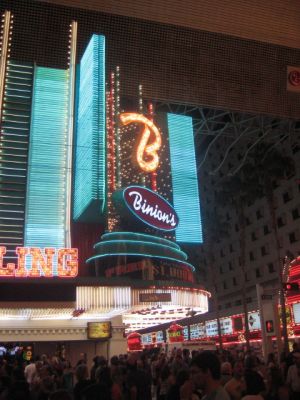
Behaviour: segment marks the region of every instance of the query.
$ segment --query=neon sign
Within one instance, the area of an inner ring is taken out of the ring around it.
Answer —
[[[157,229],[169,231],[176,229],[179,222],[178,216],[172,206],[162,197],[155,192],[147,188],[139,186],[129,186],[124,190],[123,195],[126,204],[132,213],[145,223]]]
[[[106,269],[104,273],[106,278],[110,278],[114,276],[118,276],[127,275],[133,273],[146,271],[146,267],[153,275],[153,279],[160,280],[166,280],[170,279],[190,282],[194,282],[193,274],[189,267],[182,265],[179,267],[173,264],[169,265],[168,263],[162,263],[149,266],[146,266],[144,261],[139,262],[122,264]]]
[[[135,113],[121,113],[120,116],[121,123],[126,126],[131,123],[142,123],[144,126],[144,130],[142,131],[141,138],[137,146],[136,160],[141,169],[147,173],[154,172],[157,168],[159,164],[159,160],[158,151],[162,144],[160,131],[152,121],[141,114]],[[150,138],[152,132],[155,136],[155,140],[149,144],[147,144]]]
[[[0,277],[30,277],[34,278],[45,277],[53,277],[54,263],[54,257],[57,252],[57,276],[60,277],[72,278],[77,276],[78,272],[78,249],[72,248],[60,248],[62,249],[48,248],[43,249],[28,247],[16,247],[16,253],[18,260],[17,265],[14,263],[7,263],[6,267],[3,264],[3,259],[6,252],[6,247],[0,245]]]

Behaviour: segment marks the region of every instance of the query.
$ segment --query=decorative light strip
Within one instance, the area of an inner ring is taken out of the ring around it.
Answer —
[[[110,161],[110,172],[109,174],[110,178],[110,182],[109,186],[110,196],[114,192],[116,187],[115,182],[116,178],[115,173],[115,74],[112,72],[110,75],[110,95],[109,99],[110,103],[110,120],[108,140],[108,146],[109,154],[108,154]]]
[[[186,261],[188,257],[186,253],[180,250],[168,245],[155,242],[146,241],[138,240],[126,240],[125,238],[121,240],[116,239],[107,241],[100,242],[94,245],[94,248],[100,255],[102,250],[106,253],[114,252],[118,251],[131,253],[137,251],[141,253],[150,252],[156,256],[162,255],[163,256],[169,255],[176,259],[180,261]]]
[[[179,225],[176,230],[176,241],[186,243],[202,243],[202,226],[200,214],[200,200],[199,196],[196,164],[194,143],[192,118],[187,116],[172,114],[167,114],[170,149],[172,178],[173,190],[173,205],[179,217]]]
[[[85,221],[98,219],[99,220],[104,209],[105,203],[106,181],[106,160],[105,119],[105,37],[100,35],[93,35],[85,51],[80,63],[79,90],[78,110],[77,115],[77,135],[75,161],[74,209],[73,214],[75,220],[80,220]]]
[[[182,264],[185,266],[189,266],[193,272],[194,270],[195,272],[195,267],[191,264],[187,262],[184,262],[174,258],[166,256],[148,254],[141,251],[142,252],[131,252],[133,253],[127,252],[111,252],[103,254],[99,254],[92,257],[86,260],[86,264],[94,261],[100,258],[110,257],[117,256],[130,256],[128,255],[135,256],[139,256],[153,258],[163,259],[176,262],[177,263]]]
[[[66,216],[65,221],[66,243],[67,247],[71,246],[71,215],[72,193],[72,176],[73,172],[72,168],[73,164],[73,151],[74,125],[75,84],[76,68],[76,55],[77,33],[77,22],[73,21],[70,25],[69,36],[69,50],[68,61],[69,67],[68,71],[69,85],[69,98],[68,121],[68,126],[67,159],[67,166],[66,197]]]
[[[131,308],[131,287],[98,287],[85,286],[83,287],[76,287],[76,309],[80,309],[92,311],[104,312],[108,312],[114,309],[118,309],[120,315],[120,310],[127,310]]]
[[[5,80],[0,137],[0,176],[2,177],[0,191],[0,218],[2,222],[0,225],[0,232],[1,244],[7,246],[6,261],[15,262],[16,256],[14,250],[15,246],[22,246],[24,243],[24,232],[25,202],[27,175],[27,164],[31,109],[32,93],[33,69],[33,64],[22,63],[13,61],[11,59],[7,61],[5,76]]]
[[[111,182],[111,167],[110,144],[110,138],[111,116],[111,95],[110,90],[106,90],[106,133],[107,131],[106,138],[107,160],[107,175],[106,194],[107,196],[106,201],[107,207],[106,230],[111,232],[113,228],[113,220],[112,215],[113,211],[112,198],[112,194],[110,190]]]
[[[141,240],[157,243],[165,244],[170,247],[180,250],[180,247],[176,243],[164,238],[157,236],[146,234],[131,232],[113,232],[109,233],[106,233],[101,236],[101,239],[104,240],[127,239],[126,240]]]
[[[141,289],[132,289],[132,305],[135,306],[145,307],[145,303],[140,302],[140,294],[143,293],[151,294],[156,293],[171,293],[171,301],[166,303],[164,302],[155,302],[155,306],[168,306],[168,309],[172,309],[172,307],[180,306],[181,307],[188,307],[194,310],[198,313],[200,312],[202,313],[208,311],[208,302],[209,292],[199,289],[193,289],[178,287],[161,288]]]
[[[120,104],[120,70],[119,66],[116,67],[115,80],[115,131],[116,161],[116,186],[118,189],[121,188],[121,130],[119,126]]]
[[[120,145],[119,141],[120,137],[120,131],[118,117],[120,111],[119,109],[120,105],[119,92],[119,82],[115,79],[119,79],[119,71],[117,68],[117,72],[111,72],[110,76],[107,109],[108,118],[107,119],[107,230],[110,232],[116,229],[119,217],[117,216],[115,208],[112,201],[112,195],[115,190],[120,184],[120,167],[118,171],[118,166],[120,166],[120,158],[115,157],[120,154]]]
[[[2,106],[4,94],[5,76],[7,61],[10,56],[10,52],[11,32],[13,17],[10,11],[5,11],[3,15],[2,14],[0,33],[0,122],[2,117]]]
[[[32,110],[32,119],[30,137],[28,177],[27,190],[25,241],[25,247],[47,247],[62,248],[66,247],[66,234],[65,230],[66,210],[67,172],[68,151],[72,151],[68,146],[68,72],[63,70],[35,67],[34,90]]]

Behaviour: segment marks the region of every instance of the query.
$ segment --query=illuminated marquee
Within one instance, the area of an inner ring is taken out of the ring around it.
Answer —
[[[35,278],[44,277],[53,277],[54,261],[54,257],[57,252],[57,276],[60,277],[72,278],[77,276],[78,272],[78,250],[74,248],[63,248],[59,249],[51,248],[47,248],[43,249],[30,247],[16,247],[16,253],[18,257],[18,261],[17,265],[14,263],[7,263],[6,267],[3,264],[3,258],[6,253],[6,247],[2,246],[0,249],[0,277],[31,277]],[[30,259],[30,264],[28,268],[28,259]]]
[[[121,113],[120,116],[120,120],[123,125],[127,125],[131,123],[141,123],[144,125],[144,129],[141,135],[141,139],[137,146],[136,160],[138,164],[142,170],[148,173],[153,172],[158,168],[159,162],[158,150],[160,149],[162,143],[160,131],[152,121],[141,114],[135,113]],[[152,143],[148,144],[150,138],[152,132],[156,138]]]

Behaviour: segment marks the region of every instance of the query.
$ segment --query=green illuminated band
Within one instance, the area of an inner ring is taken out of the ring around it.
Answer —
[[[180,250],[180,247],[176,243],[164,238],[147,234],[138,233],[130,232],[112,232],[110,233],[106,233],[101,236],[101,239],[106,240],[136,240],[148,242],[164,244],[167,246]]]

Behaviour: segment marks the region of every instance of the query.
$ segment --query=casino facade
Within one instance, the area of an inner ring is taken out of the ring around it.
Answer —
[[[207,311],[210,294],[195,277],[195,268],[179,245],[202,243],[202,230],[192,117],[168,113],[156,113],[151,102],[143,99],[142,87],[137,85],[139,95],[136,100],[136,106],[123,109],[121,103],[121,73],[118,65],[111,73],[106,67],[106,37],[98,34],[91,35],[79,63],[75,63],[76,53],[77,21],[72,21],[69,28],[69,61],[67,69],[52,68],[12,59],[10,49],[13,33],[13,13],[8,10],[3,13],[1,67],[1,181],[0,194],[2,202],[1,219],[0,276],[3,287],[0,328],[3,341],[26,341],[33,342],[95,339],[102,340],[110,337],[115,349],[118,342],[122,348],[122,335],[126,332],[179,319],[191,313],[198,314]],[[98,332],[99,326],[105,326],[106,335]]]
[[[54,0],[30,2],[2,0],[0,6],[2,18],[0,46],[0,330],[3,343],[26,341],[35,344],[38,352],[44,350],[47,342],[67,343],[77,350],[78,344],[92,353],[109,351],[112,342],[116,352],[126,350],[123,333],[143,328],[144,333],[152,327],[190,316],[197,321],[185,337],[207,340],[216,336],[216,310],[204,317],[214,285],[210,281],[208,228],[214,216],[215,189],[222,178],[236,173],[254,147],[262,141],[273,147],[286,150],[299,161],[299,74],[300,56],[292,6],[285,7],[291,21],[286,28],[277,1],[256,8],[239,0],[227,2],[220,19],[210,1],[201,2],[201,7],[188,0],[181,15],[182,2],[147,2],[136,10],[109,1],[104,4],[89,0],[90,10],[83,8],[83,1]],[[239,235],[234,215],[224,207],[221,213],[232,226],[231,234],[214,245],[214,268],[224,341],[243,339],[244,330],[241,305],[242,281],[239,259]],[[258,322],[255,283],[277,288],[278,279],[266,205],[259,202],[259,209],[248,207],[246,281],[249,316]],[[295,183],[300,164],[296,162],[296,172],[276,194],[280,201],[277,208],[282,258],[286,249],[297,255],[299,236],[296,224],[300,209],[297,199],[299,183]],[[295,297],[293,321],[299,322]],[[253,323],[252,339],[256,339],[258,326]],[[227,23],[231,12],[236,21]],[[237,20],[239,11],[246,19]]]

